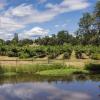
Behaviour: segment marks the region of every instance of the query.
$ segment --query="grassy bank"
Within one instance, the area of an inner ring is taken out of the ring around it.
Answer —
[[[38,72],[36,73],[40,75],[54,76],[61,76],[73,74],[77,74],[88,73],[88,71],[80,69],[69,68],[66,68],[62,69],[58,69],[50,70],[46,70]]]
[[[40,65],[38,64],[34,65],[30,64],[30,66],[28,63],[27,65],[23,65],[15,67],[16,66],[0,66],[0,75],[9,75],[22,74],[36,74],[34,73],[46,70],[50,70],[59,69],[63,69],[67,66],[57,64],[43,65],[44,64]]]
[[[37,65],[27,65],[14,67],[12,66],[7,67],[9,66],[0,66],[0,75],[7,75],[5,76],[13,75],[28,74],[34,74],[43,75],[58,76],[62,76],[72,74],[81,74],[85,73],[83,74],[88,74],[92,72],[100,72],[100,64],[89,64],[84,67],[84,69],[80,67],[80,68],[75,67],[71,66],[69,66],[58,64],[54,64],[42,65],[44,64],[40,65],[39,64]]]

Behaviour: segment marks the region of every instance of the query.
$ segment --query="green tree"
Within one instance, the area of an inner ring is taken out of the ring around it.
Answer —
[[[18,35],[18,33],[15,33],[14,36],[13,40],[12,38],[12,42],[15,46],[17,44],[19,40]]]
[[[95,19],[95,23],[94,24],[96,29],[99,33],[100,35],[100,2],[99,0],[96,4],[94,12]]]
[[[27,45],[32,45],[33,44],[33,40],[29,39],[24,39],[19,41],[18,40],[18,45],[22,46]]]
[[[70,36],[68,32],[69,31],[61,31],[59,32],[58,32],[57,36],[58,40],[58,44],[62,45],[63,44],[67,42],[70,42],[68,41]]]
[[[83,14],[82,18],[80,18],[80,22],[79,22],[79,30],[77,31],[77,38],[81,39],[79,40],[82,44],[86,45],[86,44],[89,44],[90,38],[92,34],[91,34],[91,31],[92,31],[93,20],[94,21],[94,19],[93,16],[90,13],[85,13]],[[81,41],[80,40],[81,40]]]
[[[0,44],[1,46],[5,44],[5,41],[2,39],[0,39]]]
[[[95,37],[95,41],[94,42],[98,45],[100,45],[100,2],[99,0],[96,4],[94,11],[94,16],[95,20],[94,23],[94,27],[96,32],[94,33],[96,33]],[[93,37],[93,39],[94,39],[94,38]]]

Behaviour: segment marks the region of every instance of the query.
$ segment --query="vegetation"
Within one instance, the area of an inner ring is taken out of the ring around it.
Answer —
[[[95,64],[91,63],[85,66],[87,67],[84,69],[91,71],[89,72],[93,72],[100,73],[100,64]]]
[[[11,75],[10,74],[12,75],[12,73],[15,74],[25,74],[23,73],[28,74],[35,74],[37,72],[45,70],[51,70],[58,69],[62,69],[66,67],[67,66],[64,66],[60,64],[44,65],[40,65],[36,64],[35,65],[31,65],[27,64],[29,65],[15,66],[17,67],[13,66],[15,67],[11,66],[0,66],[0,74],[3,75],[7,75],[5,74],[9,75],[7,74]]]
[[[51,59],[56,59],[59,55],[63,54],[63,58],[61,59],[70,59],[72,52],[74,51],[77,59],[83,59],[85,58],[84,55],[88,57],[90,59],[100,60],[100,1],[98,1],[94,9],[94,13],[88,13],[88,12],[83,14],[82,18],[80,18],[78,31],[76,31],[74,35],[70,34],[68,31],[64,30],[61,31],[56,34],[57,35],[53,34],[52,36],[39,37],[38,39],[33,40],[27,39],[19,40],[18,34],[16,33],[14,34],[14,38],[11,40],[3,41],[5,40],[0,39],[0,56],[16,57],[21,59],[32,58],[40,58],[47,57]],[[51,75],[53,73],[57,74],[61,71],[62,71],[61,75],[68,72],[69,73],[71,73],[77,69],[72,70],[74,69],[67,70],[65,67],[66,66],[58,65],[30,65],[26,66],[28,65],[21,67],[4,67],[0,66],[0,74],[2,74],[7,73],[5,74],[13,73],[11,74],[18,73],[16,74],[23,73],[36,73],[45,74],[49,74]],[[91,70],[95,70],[95,68],[99,68],[98,66],[90,64],[90,65],[87,66],[87,69]],[[94,66],[96,67],[93,67]],[[60,69],[61,67],[61,70]],[[55,71],[52,71],[53,70]]]
[[[74,74],[78,74],[82,73],[80,74],[84,73],[88,73],[88,71],[80,69],[70,68],[65,68],[61,69],[57,69],[51,70],[46,70],[38,72],[36,73],[40,75],[54,76],[62,76]]]
[[[95,59],[99,60],[100,59],[99,55],[100,57],[99,53],[100,55],[100,46],[96,46],[88,45],[87,46],[77,45],[73,46],[69,44],[63,44],[65,45],[51,46],[40,46],[36,47],[28,46],[21,46],[23,47],[17,46],[10,46],[4,45],[6,46],[0,46],[0,55],[2,56],[17,57],[22,58],[20,59],[25,58],[34,58],[39,57],[37,58],[42,58],[46,56],[47,56],[51,59],[53,59],[62,54],[64,54],[64,57],[62,58],[66,59],[70,59],[71,54],[74,49],[76,56],[76,58],[80,59],[84,58],[82,56],[83,53],[90,57],[91,59]]]
[[[91,55],[91,58],[96,60],[100,60],[100,54],[96,53],[95,53]]]
[[[74,66],[69,66],[58,64],[52,64],[48,65],[28,65],[14,67],[16,66],[12,67],[14,66],[11,66],[7,67],[9,66],[0,66],[0,75],[8,75],[6,76],[11,75],[26,74],[35,74],[44,75],[59,76],[71,74],[78,73],[82,72],[80,73],[86,73],[87,71],[83,69],[79,68],[81,69],[77,68],[72,67]]]
[[[38,58],[36,57],[42,58],[46,56],[47,56],[51,59],[53,59],[60,55],[60,54],[64,54],[63,58],[66,59],[70,59],[71,54],[74,49],[76,56],[76,58],[80,59],[84,58],[83,55],[84,54],[85,54],[90,57],[88,58],[95,59],[99,60],[100,59],[99,55],[100,57],[100,1],[98,1],[94,9],[94,13],[84,13],[82,17],[79,22],[79,27],[77,31],[74,35],[71,35],[68,31],[64,30],[61,31],[56,34],[57,35],[53,34],[52,36],[46,36],[42,38],[38,37],[40,38],[33,40],[27,39],[19,40],[18,34],[16,33],[14,34],[14,38],[11,40],[3,41],[5,40],[0,39],[0,55],[3,56],[15,57],[24,58]],[[35,46],[32,45],[34,44]]]

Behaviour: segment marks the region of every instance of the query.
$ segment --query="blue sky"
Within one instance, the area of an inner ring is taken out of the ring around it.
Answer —
[[[62,30],[67,30],[72,34],[76,31],[78,27],[78,23],[80,18],[84,12],[93,12],[93,9],[97,0],[0,0],[0,38],[3,39],[7,40],[8,39],[12,39],[15,32],[17,32],[19,35],[20,39],[27,38],[31,38],[31,39],[35,37],[48,35],[55,34],[59,31]]]

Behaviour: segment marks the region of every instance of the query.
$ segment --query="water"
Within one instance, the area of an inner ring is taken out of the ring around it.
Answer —
[[[61,77],[52,77],[32,75],[24,75],[22,76],[4,77],[0,77],[0,100],[100,100],[100,75],[88,75],[90,76],[82,75],[73,75]]]

